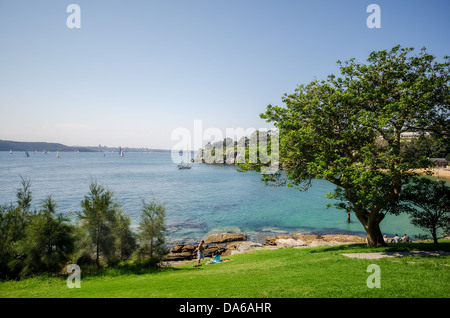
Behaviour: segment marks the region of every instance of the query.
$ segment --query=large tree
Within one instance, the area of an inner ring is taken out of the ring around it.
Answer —
[[[337,186],[336,191],[330,196],[342,202],[348,202],[367,233],[367,245],[372,246],[385,246],[380,227],[380,223],[391,205],[397,201],[403,185],[407,183],[413,169],[431,167],[431,162],[424,156],[412,160],[401,153],[400,134],[408,131],[436,133],[447,137],[450,133],[450,74],[450,58],[446,55],[440,63],[423,48],[418,55],[413,55],[413,49],[397,46],[388,51],[371,52],[366,63],[357,63],[354,58],[343,63],[339,61],[341,76],[330,75],[326,80],[312,82],[307,85],[300,85],[293,94],[283,96],[284,107],[268,105],[267,110],[261,117],[274,124],[279,129],[280,139],[280,163],[284,171],[264,178],[277,186],[283,179],[286,184],[305,190],[311,185],[311,180],[317,178],[326,179]]]

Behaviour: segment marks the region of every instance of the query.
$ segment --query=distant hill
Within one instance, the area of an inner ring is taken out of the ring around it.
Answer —
[[[36,151],[41,152],[45,150],[47,151],[54,152],[58,151],[63,152],[73,152],[77,151],[82,152],[112,152],[119,151],[120,147],[112,147],[100,146],[96,147],[84,146],[68,146],[58,143],[36,142],[22,142],[14,141],[0,140],[0,151],[8,151],[12,150],[13,152],[20,151]],[[121,149],[125,152],[170,152],[170,150],[164,149],[135,148],[134,148],[124,147]]]
[[[9,150],[16,151],[37,151],[41,152],[45,150],[48,151],[74,152],[78,150],[78,151],[83,152],[92,152],[95,150],[92,150],[87,147],[72,147],[68,146],[58,143],[34,142],[24,142],[12,141],[0,140],[0,151],[11,151]]]

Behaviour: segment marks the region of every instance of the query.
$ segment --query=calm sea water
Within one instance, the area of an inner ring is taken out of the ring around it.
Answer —
[[[171,159],[170,153],[126,153],[124,157],[119,157],[117,153],[61,153],[61,158],[57,158],[55,153],[42,154],[30,152],[30,157],[26,158],[23,152],[14,153],[0,152],[0,204],[15,202],[17,189],[21,186],[20,175],[32,182],[33,207],[38,208],[44,198],[50,195],[56,201],[58,212],[67,214],[81,210],[80,205],[82,199],[88,194],[90,181],[95,180],[114,192],[125,214],[131,216],[133,228],[139,223],[142,198],[147,201],[156,200],[166,203],[168,234],[169,242],[196,242],[210,232],[225,231],[242,231],[254,240],[260,241],[264,235],[279,232],[300,232],[358,234],[364,234],[363,226],[352,215],[352,223],[347,223],[345,213],[334,208],[327,208],[325,204],[334,202],[325,198],[326,194],[334,190],[334,185],[324,180],[315,180],[312,187],[306,192],[284,187],[275,188],[266,186],[260,180],[260,175],[254,172],[238,173],[233,166],[206,165],[194,163],[192,169],[178,170]],[[387,216],[381,225],[383,233],[388,235],[408,233],[410,237],[424,232],[410,224],[407,215],[397,216]]]

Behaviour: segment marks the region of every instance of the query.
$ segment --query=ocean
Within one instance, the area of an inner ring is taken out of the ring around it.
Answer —
[[[137,228],[140,218],[142,200],[148,201],[155,200],[166,204],[167,243],[190,243],[197,242],[209,233],[232,231],[245,233],[252,240],[262,242],[265,236],[292,232],[326,234],[348,234],[365,235],[363,227],[353,214],[347,224],[347,213],[333,207],[327,208],[327,204],[336,202],[326,198],[326,194],[334,190],[335,185],[323,180],[314,180],[312,187],[305,192],[286,187],[267,187],[261,180],[261,176],[255,172],[240,173],[233,166],[213,165],[192,163],[192,169],[176,169],[176,164],[172,161],[170,153],[125,153],[123,158],[116,153],[87,153],[63,152],[58,159],[55,153],[30,152],[30,157],[25,157],[24,152],[0,152],[0,204],[15,203],[17,190],[21,187],[21,176],[25,179],[30,180],[33,199],[32,208],[39,208],[43,199],[50,195],[55,200],[58,212],[68,216],[75,222],[77,212],[81,211],[80,203],[89,190],[90,183],[94,180],[114,192],[124,214],[131,216],[132,228]],[[411,225],[407,215],[394,216],[388,215],[381,223],[381,231],[389,236],[406,233],[412,238],[423,231]]]

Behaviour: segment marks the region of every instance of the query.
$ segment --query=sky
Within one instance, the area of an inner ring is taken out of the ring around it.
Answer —
[[[283,94],[293,92],[297,86],[340,72],[337,60],[344,61],[353,58],[364,63],[371,51],[388,50],[398,44],[404,47],[414,47],[418,53],[424,45],[428,52],[439,58],[450,54],[450,1],[358,0],[140,0],[68,0],[25,1],[21,0],[0,0],[0,140],[59,142],[71,146],[145,147],[159,149],[170,149],[180,141],[172,135],[180,128],[191,133],[190,139],[199,138],[205,143],[203,132],[209,128],[219,129],[225,137],[226,129],[268,129],[273,127],[258,116],[265,111],[268,104],[280,105]],[[372,13],[366,10],[371,3],[380,7],[380,28],[368,28],[367,19]],[[80,9],[79,20],[72,20],[73,11],[67,9],[70,4],[77,4]],[[68,28],[67,19],[80,23],[80,28]]]

